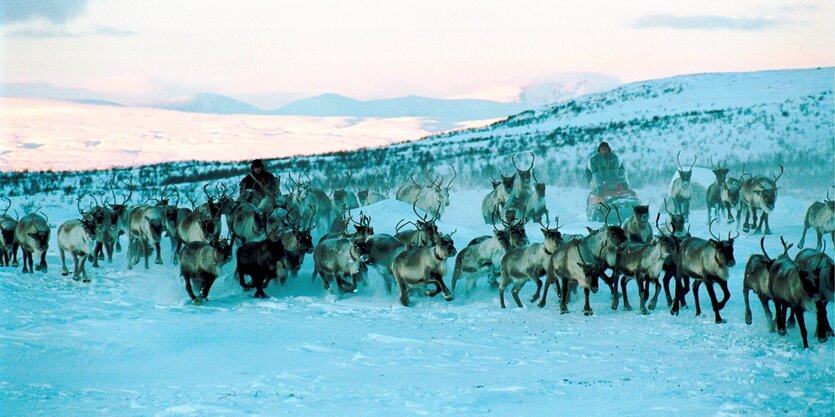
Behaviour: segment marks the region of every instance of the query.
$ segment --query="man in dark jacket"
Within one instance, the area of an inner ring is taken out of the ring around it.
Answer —
[[[590,187],[596,192],[616,189],[621,187],[628,188],[624,168],[617,156],[611,149],[607,142],[601,142],[598,147],[598,151],[589,160],[586,170],[586,178],[590,183]]]
[[[241,180],[239,189],[242,196],[248,190],[252,190],[254,203],[260,202],[266,195],[262,186],[271,194],[277,196],[279,193],[278,182],[273,174],[265,170],[263,160],[257,159],[252,161],[251,166],[251,172]]]

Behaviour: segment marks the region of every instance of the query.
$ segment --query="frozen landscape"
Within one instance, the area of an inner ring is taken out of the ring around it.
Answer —
[[[275,281],[266,289],[269,299],[256,300],[233,279],[234,261],[225,266],[205,305],[191,304],[164,237],[163,264],[127,271],[124,251],[97,270],[88,265],[91,283],[81,283],[60,275],[55,226],[76,216],[76,195],[105,192],[111,171],[52,173],[3,173],[2,195],[12,196],[14,210],[40,207],[53,226],[46,273],[22,274],[19,268],[0,268],[0,407],[5,415],[245,416],[292,415],[598,415],[831,416],[835,405],[835,340],[819,343],[814,336],[815,313],[806,312],[810,349],[804,351],[798,329],[792,327],[784,338],[768,331],[759,302],[752,302],[753,325],[744,324],[742,284],[746,259],[759,250],[760,235],[742,233],[734,244],[736,263],[729,278],[731,297],[722,314],[728,323],[715,325],[706,292],[702,291],[703,316],[696,317],[691,295],[680,316],[671,316],[663,295],[652,314],[610,309],[610,293],[604,286],[591,300],[594,316],[582,315],[582,297],[573,297],[567,314],[561,315],[553,291],[548,306],[500,309],[496,290],[480,279],[473,294],[456,293],[454,301],[411,295],[413,307],[401,307],[396,294],[387,294],[379,276],[372,270],[369,285],[342,297],[323,291],[321,281],[311,282],[312,264],[309,254],[297,278],[282,286]],[[642,201],[650,205],[651,218],[660,210],[675,168],[675,152],[683,150],[682,160],[698,157],[697,168],[709,167],[709,158],[727,163],[733,176],[739,176],[744,161],[748,173],[774,175],[781,163],[786,168],[765,246],[773,257],[780,252],[780,237],[797,244],[807,208],[831,187],[833,144],[832,69],[693,75],[633,84],[528,111],[488,126],[380,148],[266,161],[287,189],[287,173],[308,173],[316,184],[328,190],[346,169],[354,170],[354,190],[382,176],[398,184],[424,169],[450,176],[450,165],[458,167],[449,205],[438,227],[453,236],[457,249],[493,229],[482,221],[481,203],[489,185],[488,167],[510,174],[512,152],[535,152],[535,173],[547,186],[546,201],[552,217],[559,215],[562,233],[581,233],[600,224],[585,220],[587,190],[578,178],[588,155],[600,140],[609,140],[622,159]],[[133,202],[165,183],[201,197],[203,181],[236,184],[240,177],[228,171],[245,163],[176,162],[140,168],[154,152],[190,137],[227,147],[232,136],[250,145],[270,131],[300,131],[298,141],[282,135],[289,156],[299,152],[310,129],[322,131],[321,150],[352,149],[366,130],[380,133],[378,145],[421,136],[419,120],[384,119],[357,126],[357,136],[329,133],[353,129],[344,120],[262,116],[215,116],[113,108],[107,117],[38,101],[33,111],[51,110],[56,124],[42,124],[37,117],[3,129],[3,140],[24,143],[53,125],[52,142],[30,149],[18,145],[0,156],[13,167],[38,167],[60,154],[75,161],[88,155],[78,144],[88,128],[69,130],[67,145],[58,141],[73,117],[90,118],[90,129],[124,129],[123,137],[104,143],[112,153],[94,153],[77,170],[108,166],[100,161],[118,161],[120,178],[135,177],[140,188]],[[398,221],[415,217],[411,205],[391,199],[363,208],[376,232],[392,234]],[[692,235],[709,237],[705,211],[697,195],[690,221]],[[143,147],[134,160],[125,159],[127,142]],[[543,239],[538,225],[529,224],[526,231],[534,243]],[[723,222],[713,230],[724,236],[738,227]],[[24,121],[27,111],[0,99]],[[523,301],[535,292],[530,283],[520,292]],[[142,135],[152,135],[157,128],[163,137],[137,142]],[[247,158],[242,145],[239,153],[229,153],[229,160]],[[636,286],[629,283],[630,299],[637,300]],[[170,160],[199,159],[175,154]],[[829,254],[835,245],[825,237]]]
[[[833,339],[821,344],[810,334],[810,350],[804,350],[796,328],[783,337],[768,333],[760,305],[753,302],[754,324],[743,323],[742,276],[747,255],[759,252],[759,235],[742,234],[735,244],[736,266],[730,272],[731,299],[722,312],[728,323],[715,325],[703,290],[703,316],[694,318],[692,304],[677,317],[670,316],[662,293],[658,308],[645,317],[636,311],[611,310],[607,288],[592,296],[593,317],[582,315],[582,297],[573,299],[569,314],[559,315],[555,296],[545,308],[500,309],[496,293],[482,278],[469,298],[459,291],[453,301],[412,295],[413,307],[401,307],[395,294],[387,295],[379,277],[372,271],[370,285],[340,299],[309,279],[312,267],[309,256],[298,278],[283,287],[274,282],[266,290],[270,298],[258,301],[242,291],[232,274],[235,265],[228,263],[205,305],[192,305],[165,242],[164,265],[127,272],[124,252],[98,270],[88,266],[92,282],[82,283],[60,276],[54,233],[48,256],[49,272],[23,276],[18,269],[0,268],[2,391],[3,414],[18,416],[35,415],[237,416],[266,415],[513,415],[531,412],[544,415],[832,415],[835,368]],[[476,213],[485,190],[455,192],[439,229],[454,233],[456,248],[490,230]],[[585,190],[556,186],[547,202],[553,215],[559,215],[565,233],[581,233],[585,226]],[[773,234],[766,239],[771,254],[779,252],[779,235],[797,243],[803,214],[811,199],[781,198],[772,217]],[[408,204],[390,200],[366,208],[376,232],[392,232],[397,219],[414,217]],[[54,196],[39,201],[52,223],[76,215],[71,199]],[[703,209],[691,216],[693,235],[708,236]],[[640,193],[655,209],[663,190],[641,189]],[[538,226],[528,225],[531,241],[542,241]],[[523,300],[534,292],[531,283],[521,291]],[[813,330],[815,314],[807,313],[807,325]],[[629,286],[630,296],[638,297],[633,283]],[[722,224],[721,233],[734,229]]]

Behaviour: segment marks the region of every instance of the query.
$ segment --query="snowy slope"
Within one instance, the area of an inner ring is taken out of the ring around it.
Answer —
[[[459,293],[452,302],[412,295],[414,307],[401,308],[395,295],[387,295],[373,271],[370,285],[339,299],[310,281],[311,264],[308,257],[299,277],[284,287],[274,283],[267,289],[270,299],[256,301],[238,287],[229,264],[204,305],[190,305],[175,266],[171,265],[168,244],[163,245],[165,265],[126,272],[124,252],[98,270],[88,266],[93,282],[83,285],[60,275],[53,233],[47,274],[21,275],[19,269],[0,268],[0,408],[6,416],[92,415],[163,416],[342,415],[346,416],[415,415],[471,416],[476,415],[751,415],[827,416],[835,405],[835,343],[810,340],[811,350],[804,351],[796,328],[783,337],[768,333],[758,302],[753,304],[754,324],[744,325],[741,286],[745,258],[758,250],[759,236],[742,235],[735,244],[737,265],[730,273],[731,298],[722,314],[729,322],[716,326],[710,313],[694,318],[692,306],[676,318],[668,314],[662,293],[658,308],[649,315],[610,309],[608,289],[592,296],[593,317],[582,316],[582,302],[575,297],[568,314],[560,316],[553,292],[546,308],[500,309],[495,291],[481,281],[470,297]],[[439,228],[454,233],[457,248],[473,237],[490,231],[477,214],[483,190],[453,193],[451,206]],[[779,234],[796,243],[809,198],[780,197],[772,222],[775,234],[767,239],[768,251],[777,253]],[[550,187],[548,205],[570,234],[583,231],[584,189]],[[389,200],[366,209],[377,232],[391,232],[398,218],[413,216],[408,205]],[[75,215],[73,198],[54,195],[32,197],[55,224]],[[706,237],[705,211],[694,212],[692,233]],[[656,209],[663,189],[638,190]],[[533,241],[542,240],[537,226],[527,228]],[[534,292],[531,283],[521,291],[523,300]],[[630,297],[637,299],[634,283],[629,286]],[[814,327],[814,316],[807,312],[807,324]]]

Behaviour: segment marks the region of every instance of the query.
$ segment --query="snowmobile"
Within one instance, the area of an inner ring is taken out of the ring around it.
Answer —
[[[617,221],[612,215],[618,213],[623,220],[632,214],[633,208],[641,203],[636,192],[628,188],[628,182],[624,181],[616,181],[618,182],[605,183],[601,184],[590,192],[587,201],[587,207],[586,211],[588,220],[613,224]],[[612,208],[609,219],[605,219],[606,213],[602,203]]]

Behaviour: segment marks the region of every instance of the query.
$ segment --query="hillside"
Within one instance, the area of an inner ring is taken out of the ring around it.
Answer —
[[[666,183],[675,171],[675,155],[681,149],[683,161],[698,156],[697,166],[707,166],[709,158],[726,163],[737,176],[743,161],[750,170],[772,172],[780,162],[786,166],[785,184],[809,184],[810,179],[825,185],[835,176],[832,165],[835,110],[833,106],[833,68],[813,69],[716,74],[697,74],[629,84],[608,92],[592,94],[561,103],[520,113],[486,127],[442,134],[418,141],[383,147],[305,157],[276,159],[269,164],[278,173],[307,171],[315,179],[336,177],[347,169],[354,170],[358,181],[365,175],[385,174],[396,184],[407,180],[409,173],[425,168],[442,170],[449,175],[451,164],[458,168],[457,186],[484,186],[489,165],[505,171],[511,170],[510,157],[513,152],[532,151],[537,155],[537,172],[540,180],[553,184],[582,184],[581,173],[588,155],[599,141],[607,140],[619,154],[635,185]],[[246,169],[241,164],[223,163],[182,162],[157,166],[131,168],[132,173],[155,172],[154,176],[144,176],[146,182],[181,182],[196,179],[222,178],[241,174]]]

